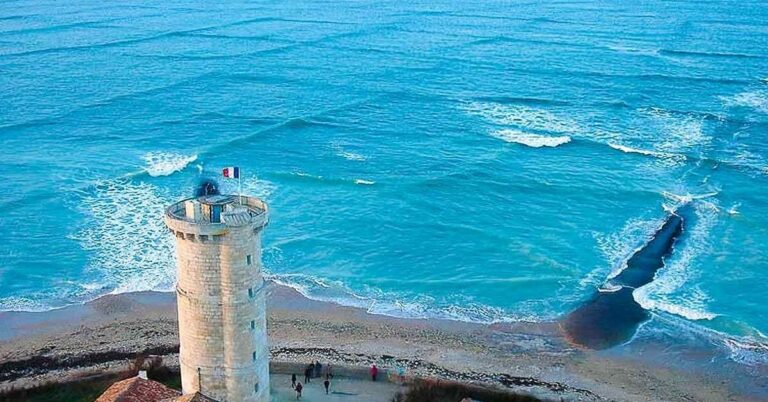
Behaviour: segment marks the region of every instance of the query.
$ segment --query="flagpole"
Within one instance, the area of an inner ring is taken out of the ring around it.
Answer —
[[[240,205],[242,206],[242,199],[241,182],[241,176],[239,171],[238,173],[238,193]]]

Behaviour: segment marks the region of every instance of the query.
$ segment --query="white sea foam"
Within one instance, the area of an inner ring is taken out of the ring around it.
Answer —
[[[491,134],[495,137],[511,143],[516,143],[536,148],[543,147],[556,147],[560,145],[565,144],[571,141],[570,136],[561,136],[553,137],[542,135],[527,133],[510,129],[504,129],[492,132]]]
[[[567,118],[558,116],[549,110],[519,105],[506,105],[495,103],[472,102],[464,106],[464,110],[470,114],[480,116],[493,123],[501,125],[514,126],[529,130],[535,130],[553,132],[566,134],[571,133],[575,133],[580,130],[579,126],[574,120]]]
[[[172,194],[146,182],[135,183],[129,180],[110,180],[96,186],[92,192],[86,193],[80,204],[82,211],[90,216],[89,224],[70,237],[78,241],[90,256],[86,272],[99,278],[80,287],[83,293],[98,296],[111,289],[111,293],[120,293],[151,290],[162,291],[172,290],[176,279],[175,256],[172,237],[161,220],[165,207],[173,201],[182,198],[182,194]],[[243,193],[267,199],[276,187],[272,183],[252,177],[243,177],[242,182]],[[228,193],[237,193],[237,181],[223,181],[221,189]]]
[[[768,363],[768,344],[742,339],[737,339],[726,337],[724,340],[724,344],[729,352],[729,357],[733,360],[739,363],[751,366]]]
[[[602,293],[612,293],[622,289],[623,287],[619,285],[616,285],[610,282],[607,282],[598,288],[598,291]]]
[[[653,298],[649,298],[647,293],[641,289],[633,291],[633,297],[644,309],[664,311],[693,321],[704,320],[712,320],[718,315],[705,310],[705,305],[708,300],[698,288],[694,292],[698,297],[691,299],[687,299],[683,304],[678,300],[670,302]]]
[[[677,113],[673,113],[659,108],[649,108],[640,110],[650,119],[648,122],[652,128],[660,134],[661,138],[656,142],[654,151],[675,154],[680,154],[698,151],[711,142],[711,137],[705,133],[704,121],[699,117],[692,115],[685,115]]]
[[[718,316],[707,310],[709,299],[702,289],[695,283],[700,274],[695,267],[701,266],[697,261],[705,257],[711,251],[711,233],[718,220],[718,209],[715,201],[696,202],[693,206],[697,221],[686,223],[684,244],[675,251],[665,262],[665,267],[658,271],[654,280],[650,283],[633,291],[634,299],[645,309],[663,311],[692,320],[710,320]],[[678,197],[682,201],[696,196]],[[704,199],[712,195],[707,193],[707,197],[697,196]]]
[[[668,200],[663,205],[664,210],[669,213],[674,213],[680,207],[695,200],[706,200],[705,204],[716,211],[718,208],[714,203],[706,201],[708,199],[717,196],[719,192],[711,192],[699,194],[692,194],[688,193],[684,194],[677,194],[665,191],[661,194]]]
[[[299,171],[298,171],[294,173],[296,176],[301,177],[319,180],[323,180],[324,178],[323,176],[310,174],[305,172]]]
[[[46,295],[42,295],[31,296],[11,296],[0,298],[0,311],[16,311],[39,312],[51,310],[51,306],[43,303],[39,300],[46,300]]]
[[[348,160],[355,161],[365,161],[366,157],[360,154],[352,152],[345,151],[341,151],[337,154]]]
[[[363,291],[353,291],[341,282],[322,279],[306,274],[271,274],[266,277],[279,284],[293,288],[310,299],[332,302],[342,305],[364,308],[368,313],[403,318],[434,318],[468,322],[494,323],[499,322],[528,321],[539,321],[542,317],[532,314],[511,316],[499,308],[492,307],[468,301],[463,301],[454,304],[442,305],[430,296],[405,296],[365,286]]]
[[[165,207],[174,197],[165,196],[153,185],[146,183],[134,183],[129,181],[113,180],[99,185],[82,200],[81,206],[86,214],[90,215],[89,225],[70,237],[79,242],[89,255],[87,271],[111,286],[113,293],[152,290],[171,290],[175,280],[174,255],[171,236],[164,226],[161,218]]]
[[[266,278],[273,281],[278,284],[292,288],[307,297],[312,299],[331,302],[343,305],[368,309],[374,301],[371,299],[357,295],[341,282],[319,278],[311,275],[298,273],[293,274],[289,273],[287,274],[265,274]]]
[[[72,303],[85,302],[91,301],[109,291],[109,287],[105,286],[99,282],[90,282],[82,283],[70,280],[57,280],[53,280],[56,292],[52,294],[49,289],[42,289],[35,291],[28,291],[22,296],[11,296],[0,298],[0,311],[16,311],[37,312],[48,311],[64,307]]]
[[[751,366],[764,364],[768,363],[768,338],[763,334],[751,328],[751,335],[745,336],[733,336],[702,325],[698,325],[690,320],[683,319],[678,315],[668,315],[661,314],[654,316],[654,320],[662,321],[663,325],[654,325],[654,332],[662,333],[678,341],[683,337],[692,337],[690,341],[706,340],[726,353],[730,359],[738,363]],[[651,320],[646,322],[650,324]]]
[[[611,269],[607,276],[608,281],[617,276],[626,266],[627,260],[649,240],[663,223],[663,218],[652,219],[638,218],[632,218],[626,222],[624,226],[617,232],[607,234],[599,233],[592,233],[595,239],[598,247]],[[606,279],[596,276],[604,275],[605,269],[601,267],[593,272],[588,281],[588,283],[594,284],[603,282]],[[586,281],[583,285],[587,285]]]
[[[175,153],[165,152],[149,152],[143,156],[143,159],[146,163],[145,169],[149,175],[154,177],[163,176],[167,176],[182,170],[188,165],[196,160],[197,160],[198,155],[183,155]]]
[[[375,184],[375,181],[368,180],[362,179],[355,179],[355,184],[362,185],[371,185]]]
[[[344,148],[341,144],[337,142],[331,143],[331,148],[335,151],[337,155],[351,161],[365,161],[367,158],[363,155],[359,153],[350,151]]]
[[[768,113],[768,93],[761,91],[752,91],[750,92],[743,92],[729,97],[721,96],[720,98],[727,107],[744,107],[751,108],[762,113]]]
[[[768,174],[768,162],[765,157],[751,150],[747,144],[734,144],[734,154],[733,158],[727,161],[727,162],[737,166],[745,168],[751,172],[755,172],[762,175]]]
[[[611,148],[627,153],[633,153],[665,159],[673,159],[682,162],[686,161],[686,156],[678,154],[655,151],[652,151],[640,149],[613,143],[607,143]]]

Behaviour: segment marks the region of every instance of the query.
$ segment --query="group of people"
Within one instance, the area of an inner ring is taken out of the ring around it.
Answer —
[[[309,384],[312,378],[317,378],[324,377],[323,384],[327,395],[329,392],[330,386],[330,382],[333,376],[332,368],[331,364],[324,366],[318,361],[316,361],[309,364],[306,368],[304,374],[304,384]],[[295,373],[291,375],[292,387],[296,392],[298,400],[300,399],[302,394],[303,386],[301,382],[297,382],[297,377]]]
[[[312,378],[319,378],[322,376],[324,379],[323,384],[326,394],[329,394],[330,382],[333,377],[333,373],[331,363],[324,366],[318,361],[316,361],[309,364],[304,371],[304,386],[302,383],[297,381],[297,376],[294,372],[291,377],[292,387],[295,391],[297,400],[301,398],[303,389],[305,385],[310,383]],[[372,364],[369,372],[371,377],[372,381],[376,381],[378,376],[379,370],[375,364]]]

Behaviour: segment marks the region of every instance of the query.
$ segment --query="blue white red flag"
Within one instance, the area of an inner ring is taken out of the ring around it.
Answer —
[[[239,167],[228,167],[223,169],[223,175],[225,178],[229,178],[238,179],[240,176],[240,172]]]

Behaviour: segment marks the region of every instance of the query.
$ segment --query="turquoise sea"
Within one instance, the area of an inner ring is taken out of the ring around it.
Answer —
[[[221,167],[241,167],[243,191],[266,198],[273,211],[265,236],[264,265],[270,277],[315,298],[363,307],[374,313],[483,322],[552,320],[578,307],[658,229],[671,209],[690,202],[695,215],[654,281],[634,291],[634,298],[654,316],[641,330],[703,335],[735,362],[747,365],[768,363],[768,71],[768,3],[760,1],[608,1],[494,2],[409,1],[247,2],[73,0],[68,2],[7,0],[0,9],[0,310],[40,311],[83,302],[110,293],[174,288],[173,242],[160,220],[165,205],[191,194],[202,177],[217,177],[226,191],[237,192],[237,183],[220,178]]]

